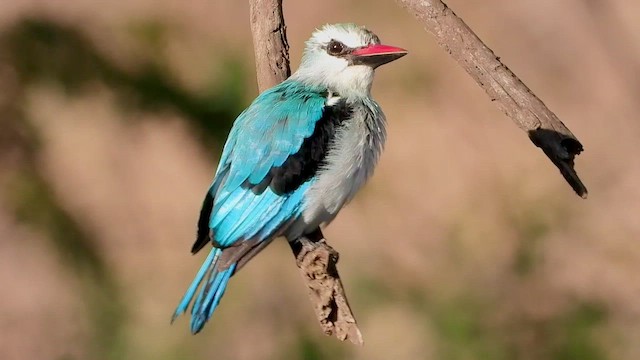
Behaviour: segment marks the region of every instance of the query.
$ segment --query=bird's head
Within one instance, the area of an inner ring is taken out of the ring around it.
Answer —
[[[306,44],[300,67],[292,77],[298,80],[314,85],[321,85],[346,97],[368,96],[373,80],[374,70],[379,66],[397,59],[407,54],[406,50],[396,47],[381,44],[378,36],[365,28],[352,24],[337,24],[333,25],[326,25],[314,32]]]

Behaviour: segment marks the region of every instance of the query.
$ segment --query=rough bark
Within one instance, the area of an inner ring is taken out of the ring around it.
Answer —
[[[579,196],[587,198],[587,190],[574,169],[574,160],[576,155],[583,151],[583,146],[571,132],[545,104],[507,67],[500,60],[455,13],[440,0],[396,0],[420,21],[428,32],[435,37],[439,45],[457,61],[485,91],[493,102],[523,130],[527,132],[532,142],[541,149],[558,168],[565,179]]]
[[[348,302],[336,265],[339,259],[339,253],[327,244],[319,229],[316,233],[301,238],[290,244],[296,259],[297,266],[300,268],[309,290],[309,294],[322,329],[326,335],[334,335],[342,341],[349,340],[355,344],[363,345],[362,336]]]
[[[296,263],[308,287],[310,299],[314,306],[317,317],[321,327],[325,334],[334,335],[342,341],[349,340],[356,344],[363,344],[363,339],[347,300],[336,266],[339,256],[338,252],[326,243],[320,230],[312,235],[301,238],[289,244],[296,259]],[[250,0],[250,17],[254,46],[259,91],[263,91],[281,82],[290,76],[288,49],[285,26],[282,9],[282,0]]]
[[[258,86],[260,91],[267,89],[283,81],[291,75],[288,49],[289,48],[286,37],[286,27],[284,21],[282,9],[282,0],[250,0],[250,20],[254,46],[254,50],[256,65]]]

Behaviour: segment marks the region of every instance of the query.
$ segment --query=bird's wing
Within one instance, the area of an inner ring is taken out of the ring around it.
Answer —
[[[218,247],[231,247],[244,240],[262,240],[274,236],[281,227],[301,213],[304,194],[327,149],[329,137],[333,134],[332,121],[325,110],[326,95],[295,82],[285,82],[261,94],[236,120],[225,145],[213,184],[204,201],[199,223],[198,238],[191,251],[196,252],[211,240]]]

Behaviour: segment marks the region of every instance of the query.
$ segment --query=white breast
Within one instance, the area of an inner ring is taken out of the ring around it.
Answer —
[[[326,224],[333,220],[341,208],[351,200],[372,174],[383,147],[386,136],[384,115],[375,101],[369,99],[355,104],[351,119],[347,120],[337,131],[324,164],[319,171],[315,182],[309,189],[305,198],[305,209],[303,213],[304,222],[311,227],[316,227],[322,224]]]

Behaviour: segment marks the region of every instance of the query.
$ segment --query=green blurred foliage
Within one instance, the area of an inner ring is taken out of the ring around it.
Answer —
[[[429,322],[433,324],[442,341],[440,351],[442,360],[487,359],[501,360],[506,359],[504,346],[495,330],[487,326],[485,318],[488,312],[478,302],[474,302],[470,297],[466,298],[462,297],[436,306],[430,313]]]
[[[124,106],[142,111],[175,111],[191,124],[202,142],[209,146],[223,142],[234,119],[246,104],[244,99],[247,81],[246,71],[240,60],[231,58],[226,59],[220,70],[221,80],[198,93],[192,93],[179,84],[164,63],[160,51],[131,71],[99,51],[81,30],[43,19],[25,19],[0,36],[1,49],[7,54],[7,60],[16,70],[23,84],[46,82],[62,87],[70,96],[75,95],[96,81],[107,85],[119,98]],[[152,21],[134,28],[138,38],[146,44],[150,43],[152,48],[159,48],[166,30]]]
[[[596,304],[591,304],[585,303],[577,306],[561,316],[556,320],[554,337],[556,340],[552,346],[552,358],[555,360],[571,360],[575,359],[588,360],[603,360],[607,358],[603,349],[602,344],[598,342],[598,329],[606,323],[607,317],[607,312],[603,307]]]
[[[546,197],[532,202],[526,203],[511,204],[506,201],[504,212],[507,226],[513,230],[518,241],[513,269],[516,274],[522,276],[530,275],[534,272],[537,265],[542,261],[542,249],[546,237],[551,233],[552,229],[560,229],[569,222],[570,216],[565,204],[560,203],[551,198]]]
[[[577,302],[548,318],[534,318],[521,314],[501,320],[496,320],[505,309],[501,299],[493,299],[480,289],[465,293],[456,293],[449,296],[428,293],[428,289],[417,287],[398,288],[377,279],[360,277],[351,289],[359,304],[367,304],[359,310],[367,312],[384,305],[403,305],[408,306],[423,319],[423,326],[436,333],[438,360],[480,360],[527,359],[572,360],[576,359],[599,360],[607,359],[606,353],[598,336],[607,322],[608,313],[604,307],[596,303]],[[314,346],[298,350],[301,360],[309,351],[314,351]],[[533,340],[525,342],[519,341],[522,334]],[[325,358],[342,358],[334,354]]]
[[[294,343],[289,348],[285,348],[282,354],[279,354],[275,359],[301,360],[346,359],[350,358],[349,357],[343,345],[335,342],[319,341],[318,336],[309,333],[309,328],[300,328],[297,333],[298,335]]]
[[[91,354],[96,359],[122,359],[125,344],[123,330],[127,310],[116,282],[108,266],[105,262],[87,230],[64,209],[53,193],[50,186],[37,171],[26,169],[21,173],[15,175],[7,191],[10,195],[9,207],[13,209],[17,220],[30,225],[47,235],[63,264],[69,268],[69,272],[80,280],[82,294],[88,307],[87,312],[90,318],[94,348]]]
[[[0,123],[0,149],[21,154],[21,162],[11,173],[8,188],[2,189],[8,196],[7,207],[12,210],[17,220],[33,227],[44,234],[72,275],[78,278],[81,287],[79,291],[87,306],[87,313],[93,333],[91,337],[93,344],[91,359],[121,359],[126,355],[127,340],[124,332],[128,309],[111,270],[96,245],[95,236],[67,211],[38,166],[39,134],[22,110],[26,99],[22,96],[25,88],[42,83],[62,88],[68,96],[77,96],[90,85],[97,82],[106,86],[118,97],[124,109],[156,112],[169,110],[177,113],[189,122],[204,146],[220,146],[233,121],[244,105],[244,95],[246,91],[246,72],[243,64],[235,59],[226,59],[219,70],[222,75],[218,83],[209,85],[199,94],[191,93],[179,84],[165,65],[158,49],[150,60],[130,70],[100,52],[81,30],[47,19],[33,18],[20,21],[0,35],[0,52],[3,65],[11,67],[19,78],[13,91],[14,99],[0,104],[2,113],[6,115]],[[134,29],[141,39],[159,49],[166,30],[159,22],[148,22]]]

